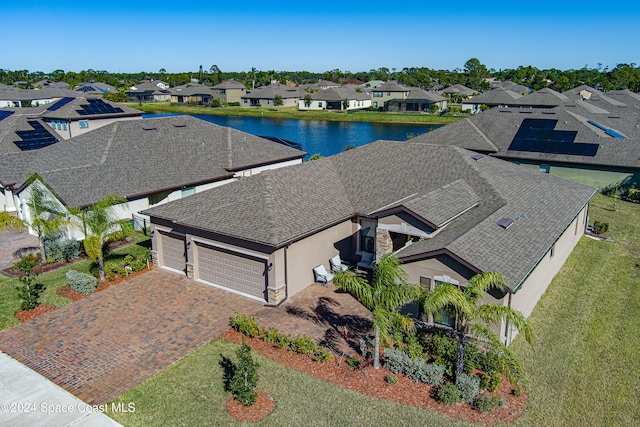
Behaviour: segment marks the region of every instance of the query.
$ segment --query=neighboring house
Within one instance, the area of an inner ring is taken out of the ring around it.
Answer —
[[[281,96],[283,103],[283,107],[297,106],[299,99],[303,99],[306,93],[301,89],[278,84],[271,84],[271,85],[259,87],[241,97],[241,107],[256,107],[260,106],[265,107],[274,107],[274,101],[277,96]]]
[[[340,84],[326,80],[320,80],[314,83],[309,83],[301,85],[300,86],[301,89],[319,90],[323,90],[333,88],[338,88],[342,85]]]
[[[147,102],[154,102],[171,101],[171,93],[169,90],[169,85],[165,82],[157,80],[158,81],[150,81],[142,82],[131,87],[129,91],[126,92],[129,97],[129,101],[142,103]]]
[[[33,83],[32,87],[36,88],[51,87],[56,87],[61,89],[65,89],[69,90],[70,89],[70,85],[68,83],[64,82],[55,82],[51,80],[47,79],[43,80]]]
[[[464,99],[469,98],[473,96],[478,94],[478,91],[472,89],[463,85],[459,84],[454,84],[443,89],[438,92],[442,94],[450,97],[453,95],[459,95]]]
[[[516,308],[528,316],[584,232],[588,204],[596,189],[455,147],[404,142],[378,141],[328,158],[268,172],[174,202],[146,210],[152,221],[154,262],[166,269],[183,273],[197,281],[232,291],[272,305],[280,304],[314,282],[313,268],[321,264],[328,266],[329,259],[336,255],[353,264],[368,254],[378,257],[395,250],[410,280],[431,289],[442,282],[464,285],[476,273],[499,270],[507,277],[509,287],[506,293],[494,292],[485,295],[486,300]],[[505,343],[512,340],[515,331],[503,323],[499,332]]]
[[[390,100],[405,100],[410,92],[411,88],[401,85],[396,81],[391,81],[383,84],[372,89],[372,104],[373,108],[381,110],[383,109],[386,102]]]
[[[79,84],[75,87],[74,91],[82,93],[78,96],[85,96],[89,95],[98,96],[102,95],[106,93],[118,93],[117,89],[111,85],[105,83],[99,82],[84,82]]]
[[[361,84],[361,87],[368,89],[373,89],[385,84],[385,82],[381,80],[372,80]]]
[[[117,121],[141,119],[142,115],[141,111],[103,99],[90,97],[65,97],[48,106],[39,116],[65,140],[89,132]]]
[[[228,80],[216,85],[211,87],[212,97],[219,99],[221,103],[241,103],[241,97],[246,94],[246,88],[244,84],[240,82],[233,80]]]
[[[520,164],[524,166],[600,188],[614,187],[620,184],[626,188],[640,185],[640,131],[636,112],[640,106],[640,100],[635,100],[635,104],[611,105],[600,98],[598,101],[578,99],[552,109],[536,108],[495,108],[417,137],[411,141],[438,144],[451,144]]]
[[[523,96],[519,93],[504,89],[497,88],[473,97],[462,102],[462,111],[469,111],[473,113],[477,113],[482,111],[482,106],[484,105],[490,108],[497,107],[507,107],[511,106],[513,102]]]
[[[570,98],[550,88],[544,88],[510,102],[510,106],[525,108],[552,108],[570,102]]]
[[[234,129],[223,127],[188,116],[175,116],[163,118],[116,122],[87,134],[38,150],[0,156],[0,185],[4,191],[2,203],[7,211],[17,211],[21,218],[29,217],[27,204],[31,183],[27,180],[33,172],[43,178],[53,197],[64,207],[85,207],[112,193],[128,198],[128,204],[117,206],[116,211],[120,218],[126,219],[144,209],[184,197],[271,169],[301,163],[306,153]]]
[[[22,89],[16,88],[0,89],[0,108],[8,108],[17,107],[17,108],[33,106],[34,107],[51,103],[55,100],[65,97],[73,97],[78,96],[76,92],[66,89],[62,89],[55,86],[46,86],[39,89]]]
[[[522,95],[526,95],[530,92],[529,88],[523,85],[515,83],[511,81],[505,81],[503,82],[494,80],[491,84],[491,89],[499,88],[512,91],[518,93]]]
[[[400,112],[404,113],[409,112],[430,112],[431,105],[436,104],[439,112],[447,108],[447,98],[440,95],[435,92],[430,91],[426,91],[420,88],[415,87],[411,87],[409,93],[405,99],[391,100],[386,102],[384,106],[384,111],[393,112]]]
[[[196,83],[190,83],[188,84],[175,87],[171,90],[171,102],[176,103],[196,105],[207,105],[211,103],[213,98],[212,87]]]
[[[10,153],[14,153],[42,148],[58,142],[64,138],[45,123],[41,116],[44,111],[46,111],[47,105],[43,105],[38,107],[20,108],[12,108],[0,109],[0,155]]]
[[[321,90],[309,94],[311,102],[308,106],[305,98],[307,94],[298,100],[298,108],[301,110],[350,110],[369,108],[372,104],[371,95],[363,91],[359,92],[353,89],[344,87],[333,88]],[[346,109],[344,104],[345,100],[348,102]]]

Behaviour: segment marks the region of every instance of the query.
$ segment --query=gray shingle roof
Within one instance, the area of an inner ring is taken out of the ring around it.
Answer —
[[[441,90],[440,92],[444,94],[459,94],[468,96],[472,96],[476,93],[479,92],[460,84],[455,84]]]
[[[164,118],[116,122],[93,131],[39,150],[0,156],[0,183],[22,185],[30,173],[37,172],[68,206],[83,206],[93,203],[108,193],[116,193],[128,198],[205,182],[210,182],[230,176],[232,171],[260,164],[266,164],[292,158],[302,158],[306,153],[233,129],[220,126],[187,116],[177,116]]]
[[[540,107],[547,107],[552,108],[561,105],[570,101],[569,97],[549,88],[544,88],[515,100],[510,102],[510,105]]]
[[[212,89],[222,89],[226,90],[237,89],[246,89],[245,85],[243,83],[233,80],[229,80],[220,83],[216,85],[212,86]]]
[[[373,91],[376,92],[409,92],[411,88],[407,87],[408,86],[401,85],[396,81],[390,81],[374,88]]]
[[[121,109],[121,112],[109,113],[104,113],[88,115],[82,115],[77,112],[83,110],[83,106],[89,105],[89,98],[78,96],[78,92],[73,92],[74,99],[65,105],[53,111],[46,109],[42,112],[41,116],[46,119],[73,120],[78,120],[102,118],[134,117],[138,117],[142,115],[142,111],[113,102],[106,100],[100,100],[104,103],[110,105],[115,109]],[[50,107],[54,104],[51,104],[46,107]]]
[[[331,88],[318,91],[311,94],[311,98],[314,100],[337,101],[341,101],[345,99],[352,100],[367,100],[371,99],[371,95],[365,92],[356,92],[353,88],[340,87],[335,88]]]
[[[270,85],[256,88],[252,91],[241,96],[242,99],[274,99],[278,94],[284,99],[292,98],[297,99],[303,97],[306,93],[298,88],[294,88],[278,84]]]
[[[286,168],[273,170],[183,199],[150,209],[145,212],[151,216],[175,221],[181,224],[275,247],[279,247],[353,216],[373,214],[390,206],[408,205],[440,223],[456,217],[431,238],[417,242],[401,252],[401,256],[406,262],[442,250],[450,251],[477,269],[503,272],[514,287],[522,280],[595,193],[593,188],[520,167],[491,157],[486,157],[478,161],[471,159],[472,152],[456,147],[384,141],[379,141],[331,157]],[[528,215],[506,230],[495,224],[502,217],[515,218],[524,213]],[[431,203],[439,194],[447,203]]]
[[[515,100],[522,97],[522,95],[513,91],[497,88],[484,93],[469,99],[463,102],[463,104],[475,104],[498,105],[509,105]]]
[[[431,91],[426,91],[420,88],[415,87],[411,87],[408,95],[406,99],[407,101],[414,100],[428,100],[432,102],[439,102],[446,101],[447,99],[435,92]]]

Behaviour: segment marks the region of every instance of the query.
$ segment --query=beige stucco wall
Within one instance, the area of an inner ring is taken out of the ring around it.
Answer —
[[[335,247],[335,243],[342,242],[346,246],[350,245],[351,237],[356,231],[356,226],[350,219],[290,245],[287,250],[287,257],[286,261],[287,267],[287,296],[291,297],[301,290],[314,283],[313,268],[321,264],[330,272],[329,259],[338,254],[339,250]],[[277,250],[275,257],[276,275],[275,279],[277,284],[285,284],[284,256],[285,248]],[[341,253],[343,258],[348,257],[348,253]]]

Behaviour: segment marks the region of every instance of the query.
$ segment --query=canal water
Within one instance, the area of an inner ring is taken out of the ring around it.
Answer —
[[[234,117],[192,114],[194,117],[223,126],[231,127],[255,135],[269,137],[275,137],[302,144],[302,149],[311,155],[316,154],[328,156],[342,152],[348,146],[356,147],[381,139],[388,140],[403,141],[438,128],[440,126],[428,125],[400,124],[357,122],[334,122],[314,120],[281,119],[246,117]],[[163,113],[145,113],[142,118],[149,118],[174,115]]]

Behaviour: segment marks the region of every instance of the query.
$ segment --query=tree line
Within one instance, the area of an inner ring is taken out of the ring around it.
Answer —
[[[18,82],[25,82],[28,86],[44,79],[65,82],[73,87],[83,82],[101,82],[125,89],[144,80],[163,80],[171,86],[188,84],[194,80],[207,85],[214,85],[230,79],[245,83],[248,89],[269,84],[273,82],[302,84],[315,82],[321,79],[337,82],[355,80],[366,82],[373,80],[389,81],[395,80],[408,86],[420,87],[427,90],[436,90],[455,84],[461,84],[479,91],[489,89],[488,78],[494,78],[500,81],[509,81],[526,86],[534,90],[550,87],[561,92],[584,84],[605,91],[616,89],[628,89],[635,92],[640,92],[640,68],[634,63],[621,63],[610,69],[599,64],[592,69],[587,65],[580,69],[560,70],[555,68],[542,70],[532,66],[520,66],[514,69],[497,70],[488,68],[476,58],[470,58],[462,69],[446,70],[438,70],[425,67],[408,67],[401,69],[381,67],[367,71],[352,72],[335,69],[323,72],[260,70],[253,68],[247,71],[222,71],[216,64],[205,70],[201,65],[198,71],[191,72],[169,73],[163,68],[156,72],[114,73],[103,70],[88,69],[77,72],[58,69],[48,73],[37,71],[0,69],[0,83],[12,85]]]

